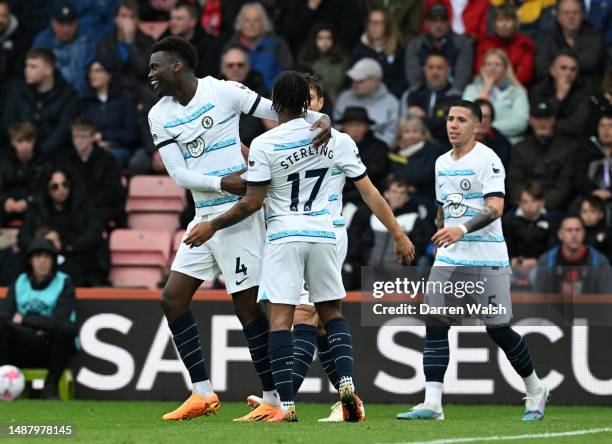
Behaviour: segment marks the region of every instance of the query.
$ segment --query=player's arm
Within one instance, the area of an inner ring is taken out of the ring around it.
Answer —
[[[408,263],[413,261],[415,253],[415,247],[399,225],[392,211],[387,202],[373,184],[367,175],[354,182],[364,202],[394,237],[395,246],[394,249],[399,263],[403,259]]]
[[[497,219],[502,216],[504,205],[504,198],[499,196],[491,196],[486,199],[484,208],[477,214],[463,224],[453,227],[442,228],[437,231],[432,238],[432,242],[439,246],[448,246],[460,240],[466,234],[477,231],[487,226]]]
[[[441,204],[438,208],[437,213],[435,219],[435,224],[438,229],[440,229],[444,228],[444,212],[443,207]]]
[[[229,227],[245,219],[260,209],[263,205],[264,200],[268,188],[268,184],[262,184],[254,185],[252,184],[247,187],[246,195],[234,206],[228,211],[215,218],[210,221],[202,222],[194,226],[188,233],[184,243],[193,248],[201,245],[213,237],[216,231]]]
[[[237,82],[227,81],[219,81],[221,86],[228,97],[237,108],[246,115],[264,119],[278,121],[278,114],[272,109],[272,101],[259,95],[245,86]],[[304,119],[312,125],[311,130],[320,129],[320,133],[312,140],[315,147],[327,144],[331,136],[331,120],[327,115],[320,113],[308,110]]]

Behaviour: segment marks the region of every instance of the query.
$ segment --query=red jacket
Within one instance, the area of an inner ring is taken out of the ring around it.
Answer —
[[[535,53],[535,45],[532,39],[524,35],[517,32],[507,43],[496,35],[484,37],[477,46],[475,61],[475,74],[479,73],[481,63],[485,54],[489,49],[496,48],[500,48],[504,50],[508,56],[513,67],[516,78],[526,87],[530,85],[534,75]]]
[[[477,41],[485,36],[487,32],[487,17],[490,0],[468,0],[468,3],[462,13],[462,18],[465,29],[465,35],[473,38]],[[425,0],[423,7],[423,17],[427,18],[427,10],[434,4],[441,3],[446,7],[449,14],[449,21],[452,26],[453,10],[450,0]],[[427,20],[423,21],[423,32],[427,32]]]

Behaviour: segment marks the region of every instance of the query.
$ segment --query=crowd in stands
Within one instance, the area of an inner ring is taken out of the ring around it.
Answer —
[[[507,205],[503,223],[513,266],[532,270],[539,262],[584,265],[596,256],[602,264],[612,259],[612,0],[259,0],[52,0],[0,0],[0,226],[19,230],[14,239],[0,230],[0,285],[9,285],[24,269],[24,259],[38,239],[50,240],[58,269],[70,276],[73,286],[109,286],[109,237],[114,229],[126,227],[126,185],[133,176],[167,174],[149,134],[147,114],[157,99],[147,80],[149,54],[156,39],[177,35],[191,42],[200,53],[196,74],[239,82],[268,98],[275,78],[283,70],[293,69],[316,74],[325,88],[325,111],[336,126],[354,139],[373,183],[379,188],[416,246],[419,264],[431,264],[435,211],[434,166],[436,158],[450,148],[446,133],[446,115],[455,99],[475,100],[484,114],[478,140],[496,151],[507,171]],[[343,191],[350,243],[344,270],[347,289],[359,288],[359,266],[393,263],[392,243],[385,230],[361,203],[356,189],[349,183]],[[254,138],[277,123],[243,115],[240,122],[241,141],[248,146]],[[194,208],[188,206],[182,218],[185,226]]]

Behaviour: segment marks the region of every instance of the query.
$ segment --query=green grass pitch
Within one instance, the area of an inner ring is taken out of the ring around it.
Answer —
[[[217,415],[179,422],[163,422],[160,415],[178,406],[174,402],[80,401],[61,402],[47,401],[21,400],[0,403],[0,424],[33,424],[74,424],[76,435],[70,439],[12,438],[6,436],[0,437],[0,442],[37,442],[130,443],[258,443],[277,444],[390,443],[426,442],[436,440],[453,440],[448,442],[483,442],[466,439],[477,437],[533,435],[605,428],[604,432],[575,436],[533,437],[516,440],[495,440],[494,442],[524,442],[563,443],[612,443],[612,407],[563,407],[549,406],[544,421],[524,424],[520,420],[522,406],[477,406],[449,405],[445,407],[446,420],[438,422],[420,422],[396,421],[395,414],[408,408],[401,405],[366,405],[367,421],[360,424],[338,423],[317,423],[317,419],[328,414],[330,405],[326,404],[298,404],[299,424],[233,423],[232,419],[248,412],[246,404],[224,403]]]

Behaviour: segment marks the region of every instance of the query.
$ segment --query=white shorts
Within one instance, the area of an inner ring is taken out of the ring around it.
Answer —
[[[259,285],[261,273],[261,267],[265,234],[265,225],[262,210],[257,212],[234,226],[217,231],[211,239],[199,247],[191,248],[182,242],[171,267],[172,271],[179,272],[204,281],[212,281],[221,272],[223,276],[228,293],[232,294]],[[186,234],[197,223],[212,219],[219,214],[196,216],[187,227]]]
[[[347,231],[345,226],[341,226],[339,227],[334,227],[334,232],[336,236],[337,241],[336,248],[339,260],[339,270],[341,274],[342,268],[344,262],[346,258],[348,246],[348,238]],[[300,305],[307,305],[314,306],[314,304],[310,301],[308,284],[304,283],[301,293],[300,298]]]
[[[258,301],[269,301],[273,303],[293,305],[299,305],[304,281],[308,284],[310,292],[310,300],[314,303],[341,299],[346,295],[341,278],[338,255],[335,244],[325,243],[289,242],[281,244],[266,243],[264,247],[264,261],[262,269],[261,283],[259,288]]]

